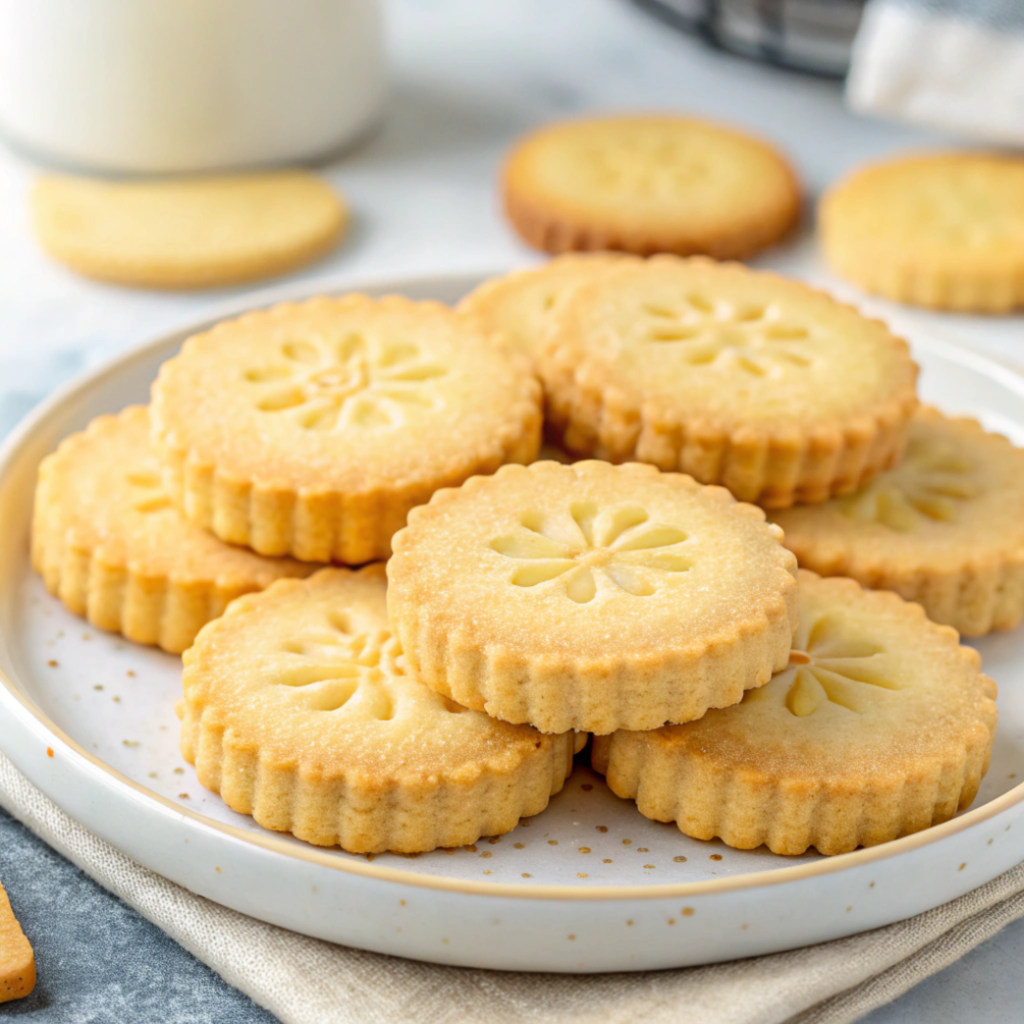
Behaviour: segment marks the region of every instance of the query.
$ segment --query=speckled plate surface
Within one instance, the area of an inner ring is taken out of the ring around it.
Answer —
[[[27,537],[36,466],[63,436],[82,428],[93,416],[145,400],[157,368],[200,323],[129,352],[65,389],[34,413],[7,443],[0,458],[0,560],[0,745],[25,774],[68,812],[141,863],[196,892],[258,918],[322,938],[425,960],[494,968],[569,971],[631,970],[710,962],[791,948],[872,928],[924,911],[994,877],[1024,857],[1024,714],[1018,679],[1024,672],[1024,630],[980,642],[987,670],[1000,685],[1000,724],[992,766],[973,808],[947,824],[897,842],[832,859],[810,854],[795,859],[688,839],[671,826],[649,822],[581,764],[547,811],[504,836],[414,857],[364,857],[320,849],[265,831],[202,788],[179,754],[174,706],[180,691],[179,659],[100,632],[67,612],[45,589],[29,567]],[[923,397],[953,412],[970,412],[1024,444],[1024,380],[997,365],[942,342],[915,338],[915,355],[923,366]],[[385,281],[362,289],[452,301],[478,282],[475,278]],[[247,307],[313,293],[308,288],[257,296]]]

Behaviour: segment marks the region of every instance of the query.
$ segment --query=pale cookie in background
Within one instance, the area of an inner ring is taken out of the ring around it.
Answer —
[[[36,985],[36,969],[33,950],[12,910],[9,899],[2,885],[0,885],[0,1004],[25,997],[31,994]]]
[[[605,734],[618,728],[653,729],[669,721],[687,721],[740,700],[745,690],[764,684],[786,661],[797,619],[796,562],[760,509],[736,503],[724,489],[701,486],[687,476],[664,474],[649,466],[584,462],[569,466],[540,461],[528,467],[506,466],[491,478],[473,478],[460,489],[442,491],[410,515],[408,527],[396,536],[388,572],[390,617],[408,660],[426,684],[450,698],[499,718],[556,733],[571,729]]]
[[[510,345],[535,360],[544,346],[553,316],[580,285],[590,283],[609,267],[628,257],[619,254],[601,253],[560,256],[541,266],[518,270],[486,281],[462,300],[457,307],[460,313],[478,317],[488,331],[499,335]]]
[[[174,654],[188,648],[203,625],[222,614],[228,603],[241,595],[265,588],[280,577],[309,575],[317,566],[291,560],[270,559],[225,543],[183,519],[162,490],[160,465],[149,441],[150,423],[147,408],[134,406],[117,415],[98,417],[84,432],[70,436],[40,466],[33,518],[32,559],[48,588],[72,610],[100,628],[120,633],[137,642],[156,645]]]
[[[855,490],[899,459],[914,407],[917,370],[906,345],[878,321],[869,320],[821,292],[777,275],[699,258],[656,257],[609,268],[597,282],[578,288],[555,316],[548,343],[538,365],[547,392],[549,425],[570,452],[619,462],[635,459],[669,470],[683,470],[704,483],[723,484],[740,499],[771,507],[817,502]]]
[[[206,628],[184,658],[181,752],[195,766],[200,783],[220,794],[231,809],[253,816],[259,824],[321,846],[339,845],[352,853],[417,852],[472,843],[482,836],[508,833],[522,817],[541,813],[571,771],[576,739],[571,733],[548,737],[528,727],[507,724],[459,706],[422,685],[407,666],[387,621],[384,567],[377,565],[358,571],[326,569],[304,581],[282,581],[262,593],[233,602],[224,617]]]
[[[335,246],[347,223],[347,209],[337,193],[320,177],[301,171],[277,171],[230,176],[185,178],[161,181],[107,181],[51,175],[38,180],[32,196],[33,221],[38,240],[49,255],[85,276],[118,284],[159,289],[191,289],[223,286],[287,273],[319,258]]]
[[[507,157],[502,176],[505,211],[516,230],[532,247],[549,252],[619,250],[644,255],[660,252],[710,255],[720,259],[744,258],[781,239],[798,223],[801,187],[787,159],[764,142],[721,125],[663,114],[598,118],[552,124],[522,139]]]
[[[820,204],[820,235],[826,257],[837,274],[870,292],[898,301],[920,306],[965,312],[1006,313],[1024,307],[1024,157],[1007,155],[958,153],[941,153],[910,156],[861,168],[831,188]]]
[[[828,856],[886,842],[948,820],[972,802],[988,766],[996,727],[995,684],[980,672],[980,658],[975,650],[959,646],[955,630],[929,622],[921,608],[890,593],[868,592],[849,579],[823,579],[800,572],[800,625],[787,668],[734,707],[710,711],[699,721],[646,733],[624,732],[594,739],[593,762],[617,796],[636,800],[642,814],[657,821],[676,822],[682,832],[697,839],[719,838],[735,848],[752,849],[763,844],[776,854],[799,855],[811,847]]]
[[[356,564],[389,557],[391,536],[404,525],[409,509],[427,501],[436,489],[458,485],[474,474],[493,472],[505,462],[530,462],[537,454],[541,434],[540,389],[526,358],[497,344],[477,324],[438,303],[350,295],[339,299],[321,298],[252,313],[187,340],[180,355],[164,364],[153,387],[154,440],[163,463],[167,492],[189,520],[231,543],[245,545],[263,554]]]
[[[863,491],[818,505],[779,510],[770,517],[785,530],[785,543],[796,555],[801,565],[823,575],[852,577],[867,587],[894,591],[922,605],[932,620],[949,625],[968,637],[1016,627],[1024,617],[1024,451],[1013,446],[1006,438],[986,432],[974,419],[945,417],[935,409],[923,408],[912,423],[905,456],[897,467],[878,476]]]

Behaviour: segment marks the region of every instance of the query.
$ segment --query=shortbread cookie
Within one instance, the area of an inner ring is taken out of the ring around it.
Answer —
[[[387,622],[384,567],[376,565],[357,571],[326,569],[303,581],[288,580],[232,603],[224,617],[206,628],[185,656],[182,754],[196,766],[199,783],[220,794],[228,806],[267,827],[319,845],[339,845],[352,853],[417,852],[472,843],[481,836],[509,832],[521,818],[542,812],[571,771],[574,735],[545,736],[530,727],[510,725],[457,705],[422,685],[408,668]]]
[[[457,308],[461,312],[479,318],[487,330],[501,336],[509,345],[536,360],[546,339],[552,317],[580,285],[591,283],[604,269],[630,257],[617,254],[563,255],[542,266],[520,270],[487,281],[463,299]]]
[[[148,409],[135,405],[115,416],[100,416],[83,432],[69,437],[40,466],[32,529],[32,562],[50,590],[72,610],[100,628],[124,634],[129,639],[179,653],[189,647],[204,624],[222,614],[228,603],[243,594],[263,589],[281,577],[309,575],[317,566],[291,560],[272,560],[225,543],[185,521],[162,491],[159,465],[149,439]]]
[[[906,453],[899,466],[880,475],[858,493],[813,506],[780,510],[771,517],[785,530],[785,542],[802,565],[823,575],[852,577],[867,587],[894,591],[922,605],[932,620],[952,626],[965,635],[974,636],[1017,626],[1024,617],[1024,453],[1003,437],[985,432],[974,419],[946,418],[935,409],[921,409],[912,423]]]
[[[764,845],[777,854],[798,855],[813,847],[827,856],[886,842],[947,820],[972,802],[988,766],[996,725],[995,684],[980,672],[980,658],[974,650],[959,646],[955,630],[928,622],[921,608],[890,593],[870,592],[849,579],[826,579],[800,572],[800,625],[787,668],[732,708],[710,711],[699,721],[646,733],[621,732],[594,740],[593,762],[617,795],[635,800],[642,814],[657,821],[675,821],[683,833],[698,839],[718,838],[742,850]]]
[[[719,125],[668,115],[603,117],[551,125],[523,139],[509,155],[503,173],[504,202],[508,218],[527,244],[551,253],[591,250],[619,250],[644,255],[660,252],[712,255],[718,258],[744,258],[779,240],[793,228],[799,218],[800,188],[792,168],[777,150],[754,138]]]
[[[103,181],[63,176],[45,176],[38,181],[33,196],[33,215],[37,238],[49,255],[87,277],[133,286],[167,289],[216,287],[285,273],[313,261],[334,247],[345,226],[348,212],[338,195],[325,181],[304,171],[278,172],[158,181]]]
[[[538,451],[541,429],[540,388],[523,356],[504,350],[476,324],[438,303],[417,303],[395,296],[377,300],[352,294],[340,299],[320,298],[249,314],[188,340],[179,356],[165,363],[153,388],[154,440],[163,461],[165,487],[186,518],[231,543],[246,545],[265,555],[291,555],[304,560],[356,564],[389,556],[391,535],[404,524],[408,511],[441,487],[457,485],[476,473],[491,473],[505,462],[530,462]]]
[[[771,507],[824,500],[834,494],[851,492],[898,459],[914,407],[917,369],[904,342],[892,336],[886,328],[798,282],[733,264],[665,256],[609,268],[598,282],[579,288],[556,316],[539,367],[547,390],[549,424],[571,452],[618,462],[634,459],[686,472],[703,482],[724,484],[737,498]]]
[[[0,1004],[28,996],[34,990],[36,982],[36,971],[33,950],[13,912],[7,894],[0,884]]]
[[[946,153],[908,157],[860,169],[831,189],[822,201],[820,213],[821,239],[827,259],[837,273],[868,291],[899,301],[921,306],[969,312],[1004,313],[1024,306],[1024,157],[992,154]]]
[[[410,515],[409,526],[395,537],[395,553],[388,566],[390,616],[410,663],[427,684],[452,699],[507,721],[530,724],[552,734],[571,729],[605,734],[619,728],[647,729],[700,717],[708,709],[738,702],[746,689],[764,684],[786,661],[797,617],[796,562],[758,508],[736,503],[726,491],[642,465],[538,462],[528,467],[506,467],[490,478],[473,478],[458,490],[444,490]]]

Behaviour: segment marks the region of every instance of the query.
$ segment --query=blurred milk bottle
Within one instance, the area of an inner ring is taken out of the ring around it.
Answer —
[[[0,0],[0,131],[17,144],[47,159],[100,172],[157,173],[204,171],[307,160],[327,154],[359,136],[378,116],[386,89],[381,0]]]

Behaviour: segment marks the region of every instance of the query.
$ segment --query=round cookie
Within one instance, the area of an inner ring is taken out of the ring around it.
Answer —
[[[226,176],[185,178],[163,181],[106,181],[51,175],[38,180],[32,196],[33,221],[39,242],[49,255],[85,276],[124,285],[163,289],[188,289],[216,287],[283,274],[316,260],[335,246],[347,222],[347,209],[335,191],[323,179],[299,170]]]
[[[628,258],[618,254],[567,255],[558,257],[539,267],[523,269],[486,281],[463,299],[457,307],[459,312],[478,318],[489,332],[500,335],[507,344],[535,360],[542,350],[553,317],[577,288],[594,280],[608,267]]]
[[[790,165],[775,149],[752,137],[713,123],[664,114],[597,118],[549,125],[520,141],[507,158],[503,172],[504,205],[511,223],[527,243],[546,252],[618,250],[644,255],[661,252],[710,255],[720,259],[744,258],[781,239],[798,223],[800,204],[799,184]]]
[[[389,613],[408,660],[426,684],[454,700],[510,722],[527,722],[546,732],[579,731],[607,733],[619,728],[647,729],[700,717],[707,709],[734,703],[785,664],[796,622],[795,558],[779,544],[780,533],[756,507],[736,503],[726,491],[637,464],[620,467],[594,461],[570,465],[539,461],[528,467],[506,466],[491,478],[473,478],[459,489],[442,491],[410,515],[408,527],[396,536],[389,568]]]
[[[892,594],[866,591],[849,579],[822,579],[803,570],[800,574],[800,624],[787,667],[733,708],[709,711],[701,720],[645,733],[625,732],[594,739],[593,762],[617,796],[636,800],[642,814],[657,821],[675,821],[682,832],[697,839],[719,838],[735,848],[752,849],[764,844],[776,854],[799,855],[811,847],[828,856],[886,842],[947,820],[972,802],[988,766],[996,727],[995,684],[980,672],[980,658],[974,650],[959,646],[955,630],[929,622],[921,608]]]
[[[958,153],[942,153],[911,156],[859,169],[833,187],[821,201],[820,234],[826,256],[836,273],[870,292],[898,301],[920,306],[966,312],[1003,313],[1024,307],[1024,157],[1006,155]]]
[[[572,453],[619,462],[634,459],[689,473],[702,482],[723,484],[742,500],[773,507],[816,502],[856,489],[899,458],[915,400],[916,369],[907,346],[877,321],[868,320],[823,293],[776,275],[704,259],[661,256],[608,268],[599,281],[579,288],[553,319],[547,347],[537,364],[547,391],[549,424]]]
[[[162,491],[159,464],[149,441],[148,409],[135,405],[114,416],[99,416],[85,431],[67,438],[40,466],[32,528],[32,560],[50,590],[72,610],[100,628],[124,634],[129,639],[179,653],[188,648],[203,625],[222,614],[230,600],[263,588],[284,576],[306,576],[317,567],[292,560],[272,560],[226,544],[184,520]]]
[[[974,419],[945,417],[935,409],[921,408],[911,424],[906,454],[897,467],[879,475],[860,492],[821,504],[777,511],[771,518],[785,530],[785,542],[804,567],[826,576],[848,576],[871,588],[894,591],[924,607],[930,618],[971,637],[1016,627],[1024,617],[1024,452],[999,435],[986,433]]]
[[[481,836],[507,833],[524,817],[542,812],[572,770],[574,735],[545,736],[526,726],[510,725],[456,705],[421,684],[407,667],[387,622],[384,567],[375,564],[357,572],[328,568],[303,581],[288,580],[232,603],[224,617],[204,629],[184,659],[181,754],[196,767],[199,783],[220,794],[228,806],[267,827],[321,846],[339,845],[352,853],[417,852],[472,843]]]
[[[441,487],[457,485],[476,473],[490,473],[506,462],[528,462],[537,455],[541,430],[540,389],[525,358],[494,343],[478,325],[438,303],[415,303],[395,295],[379,300],[351,294],[340,299],[320,298],[245,315],[188,340],[179,356],[165,363],[153,388],[154,442],[163,462],[166,490],[188,519],[229,542],[248,546],[263,554],[354,564],[389,557],[391,535],[405,523],[407,513]]]

